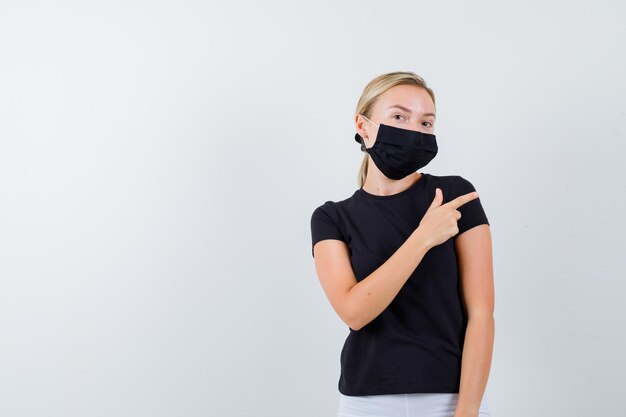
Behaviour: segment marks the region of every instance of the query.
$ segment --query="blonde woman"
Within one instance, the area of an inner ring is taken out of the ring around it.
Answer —
[[[392,72],[376,77],[366,86],[358,103],[355,117],[356,139],[365,155],[358,178],[359,189],[342,201],[327,201],[315,209],[311,218],[312,250],[317,275],[332,307],[350,330],[340,355],[339,402],[338,417],[370,416],[417,417],[485,417],[490,415],[484,394],[491,365],[495,326],[493,315],[494,290],[490,226],[475,188],[470,181],[459,175],[436,175],[418,171],[429,163],[438,153],[435,131],[436,110],[434,93],[421,77],[411,72]]]

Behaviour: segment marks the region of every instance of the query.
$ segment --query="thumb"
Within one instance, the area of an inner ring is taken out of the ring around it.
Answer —
[[[434,208],[440,206],[443,200],[443,197],[442,192],[440,188],[436,188],[435,195],[435,196],[429,208],[429,210]]]

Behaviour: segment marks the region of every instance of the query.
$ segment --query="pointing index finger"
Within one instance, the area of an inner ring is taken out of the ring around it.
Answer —
[[[475,199],[479,197],[477,190],[472,192],[468,193],[460,196],[454,199],[447,203],[449,205],[456,209],[457,209],[464,204]]]

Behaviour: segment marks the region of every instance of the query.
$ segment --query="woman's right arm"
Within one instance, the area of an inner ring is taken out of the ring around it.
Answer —
[[[418,227],[387,261],[361,281],[357,282],[350,262],[348,248],[344,241],[333,239],[327,239],[317,242],[313,248],[316,271],[324,291],[333,308],[343,321],[353,330],[359,330],[378,316],[392,301],[417,267],[427,252],[431,247],[422,230]]]
[[[462,205],[478,197],[478,192],[471,192],[458,197],[442,205],[443,198],[442,191],[437,187],[434,199],[418,226],[407,239],[386,262],[358,283],[350,262],[348,248],[345,242],[335,239],[326,239],[318,241],[313,248],[317,274],[324,290],[333,308],[344,322],[353,330],[359,330],[379,315],[392,301],[422,260],[430,248],[439,245],[459,232],[457,221],[462,215],[457,209]]]

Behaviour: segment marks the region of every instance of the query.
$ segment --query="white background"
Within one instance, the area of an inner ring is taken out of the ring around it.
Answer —
[[[476,186],[493,231],[496,296],[496,342],[486,397],[493,417],[626,415],[624,399],[626,294],[623,160],[626,149],[625,4],[619,1],[451,2],[316,1],[312,2],[105,1],[100,2],[4,1],[0,4],[0,416],[332,416],[336,414],[340,350],[348,331],[328,302],[316,277],[310,244],[310,214],[326,200],[343,200],[354,192],[362,153],[353,138],[355,105],[367,81],[386,71],[409,70],[423,76],[436,93],[439,154],[422,172],[464,176]]]

